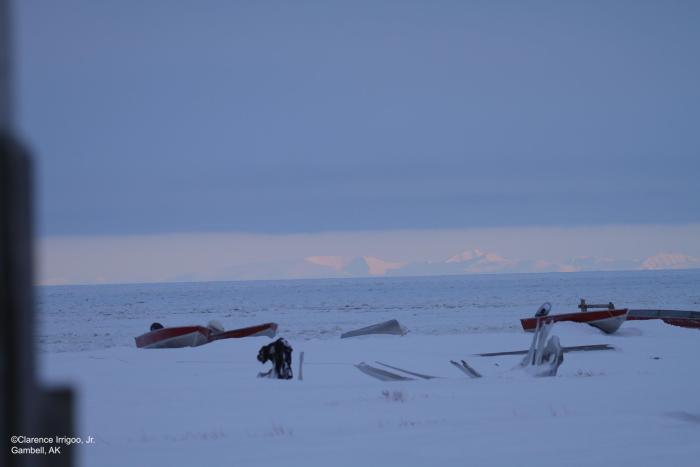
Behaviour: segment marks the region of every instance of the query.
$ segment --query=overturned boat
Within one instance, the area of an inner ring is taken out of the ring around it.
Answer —
[[[587,311],[587,307],[593,307],[596,305],[588,305],[580,312],[576,312],[553,315],[548,314],[551,307],[543,305],[533,318],[529,318],[521,319],[521,324],[524,330],[529,332],[533,332],[537,329],[538,323],[561,322],[569,322],[584,323],[597,328],[608,334],[616,332],[622,324],[627,319],[628,309],[616,309],[612,303],[604,305],[607,309],[591,311]]]
[[[151,327],[151,331],[136,337],[135,341],[137,348],[171,348],[194,347],[209,343],[217,340],[255,336],[265,336],[272,337],[276,335],[278,325],[274,323],[266,323],[259,325],[225,331],[218,323],[211,323],[207,326],[197,326],[163,327],[155,323]]]
[[[398,335],[402,336],[408,333],[408,329],[399,323],[396,319],[390,320],[347,332],[340,335],[341,339],[365,335],[376,334],[385,334]]]

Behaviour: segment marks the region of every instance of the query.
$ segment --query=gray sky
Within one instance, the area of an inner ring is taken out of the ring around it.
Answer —
[[[51,1],[15,1],[18,125],[39,158],[38,224],[48,271],[60,281],[138,280],[140,252],[165,244],[152,277],[175,278],[198,271],[199,277],[225,277],[212,272],[256,258],[267,261],[271,251],[298,249],[295,255],[374,255],[399,261],[427,260],[469,248],[493,248],[509,257],[551,261],[578,255],[649,256],[664,251],[698,256],[700,140],[700,1],[409,2]],[[219,246],[246,244],[237,254],[198,256],[202,243],[214,239]],[[642,248],[624,248],[626,232],[638,232]],[[77,257],[102,257],[78,275]],[[131,257],[133,270],[116,272],[120,257]],[[193,259],[189,264],[172,264],[165,259],[174,254]],[[499,241],[490,242],[494,227]]]
[[[43,235],[72,235],[231,231],[276,233],[350,230],[545,225],[559,226],[637,223],[665,224],[699,222],[700,174],[700,2],[647,2],[242,2],[32,1],[16,2],[19,124],[40,157],[40,227]]]

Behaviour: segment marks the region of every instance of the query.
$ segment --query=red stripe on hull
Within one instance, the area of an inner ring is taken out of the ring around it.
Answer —
[[[146,333],[135,338],[137,348],[171,348],[201,345],[208,342],[211,331],[207,328],[202,326],[185,326],[181,327],[162,328]]]
[[[276,334],[278,325],[275,323],[267,323],[259,325],[227,331],[211,335],[210,341],[231,338],[239,338],[251,336],[258,336],[263,335],[272,337]]]
[[[614,321],[618,320],[623,321],[623,317],[627,314],[628,309],[621,309],[617,310],[604,310],[585,312],[578,312],[555,315],[551,315],[544,317],[536,317],[521,319],[521,324],[524,330],[533,332],[536,328],[538,320],[557,322],[573,322],[589,324],[596,326],[602,324],[597,322],[604,322],[608,320]],[[603,329],[607,332],[615,332],[605,329]],[[610,328],[618,328],[614,325]]]
[[[137,348],[167,348],[192,347],[201,345],[218,340],[232,338],[239,338],[253,336],[263,336],[273,337],[276,333],[278,325],[275,323],[267,323],[259,325],[226,331],[218,333],[214,333],[210,328],[202,326],[190,326],[163,328],[143,334],[135,338]]]
[[[660,319],[667,324],[680,327],[700,329],[700,320],[691,318],[673,318],[651,317],[630,317],[628,316],[627,320],[645,320]]]

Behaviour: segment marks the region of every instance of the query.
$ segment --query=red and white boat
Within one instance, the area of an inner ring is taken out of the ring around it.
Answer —
[[[275,337],[278,326],[276,323],[266,323],[260,325],[225,331],[210,327],[198,326],[167,327],[154,330],[136,337],[135,340],[137,348],[169,348],[194,347],[209,343],[218,340],[232,338],[239,338],[253,336],[262,336]]]
[[[578,312],[521,319],[522,326],[525,331],[532,332],[536,330],[538,320],[545,322],[573,322],[589,324],[609,334],[616,332],[622,324],[627,319],[628,309],[608,309],[592,311]]]

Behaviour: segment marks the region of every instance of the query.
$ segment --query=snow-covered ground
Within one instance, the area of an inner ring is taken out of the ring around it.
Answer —
[[[651,322],[626,322],[616,335],[605,335],[591,327],[569,323],[557,324],[552,331],[564,346],[609,343],[618,350],[568,353],[555,378],[534,378],[515,368],[521,357],[476,357],[473,353],[527,349],[532,335],[520,331],[518,318],[531,314],[546,299],[554,304],[553,312],[573,311],[579,298],[613,302],[622,307],[700,309],[700,271],[560,274],[309,281],[71,287],[40,288],[40,366],[43,379],[51,383],[69,382],[78,389],[78,434],[96,437],[96,444],[78,447],[79,458],[83,466],[166,465],[261,466],[275,465],[332,466],[572,465],[695,466],[700,458],[700,374],[697,358],[700,353],[700,331]],[[265,367],[254,359],[267,338],[226,340],[195,348],[156,350],[135,349],[133,337],[144,332],[152,320],[174,325],[205,323],[216,318],[229,329],[274,320],[294,348],[294,372],[300,350],[305,352],[304,380],[283,381],[255,378]],[[360,372],[352,365],[364,361],[371,364],[378,361],[442,378],[400,382],[380,382]],[[368,336],[341,340],[337,336],[343,331],[395,317],[411,331],[407,336]],[[450,359],[464,359],[485,376],[472,380],[449,364]]]

